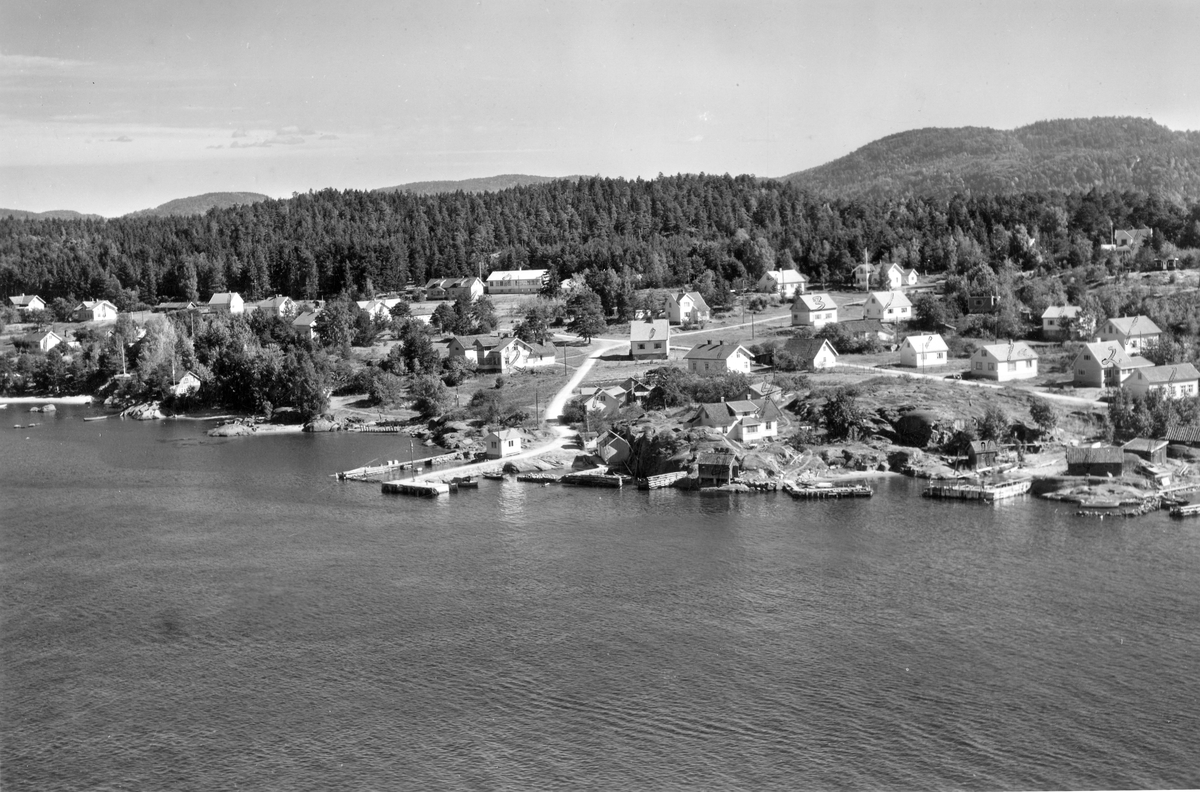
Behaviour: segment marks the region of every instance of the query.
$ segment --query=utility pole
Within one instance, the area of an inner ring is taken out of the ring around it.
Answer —
[[[409,437],[410,443],[410,480],[415,481],[415,472],[414,449],[414,441],[412,437]]]

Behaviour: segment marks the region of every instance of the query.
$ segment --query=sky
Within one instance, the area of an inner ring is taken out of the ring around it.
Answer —
[[[69,209],[111,217],[208,191],[248,191],[279,197],[321,188],[370,189],[417,181],[462,179],[501,174],[640,176],[700,172],[780,176],[829,162],[883,136],[915,128],[977,126],[1010,129],[1044,119],[1102,116],[1147,116],[1175,130],[1200,130],[1200,3],[1192,0],[993,0],[779,0],[554,0],[550,1],[262,0],[3,0],[0,4],[0,207],[36,211]]]

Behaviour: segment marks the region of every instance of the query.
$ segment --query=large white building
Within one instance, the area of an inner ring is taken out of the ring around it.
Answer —
[[[486,281],[486,290],[488,294],[538,294],[544,286],[546,281],[547,269],[531,269],[529,270],[498,270],[490,273]]]

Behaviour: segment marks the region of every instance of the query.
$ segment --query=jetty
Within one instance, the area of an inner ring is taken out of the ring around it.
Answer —
[[[638,490],[651,490],[673,486],[677,482],[688,477],[688,473],[686,470],[666,473],[649,476],[638,480],[637,484]]]
[[[364,466],[333,474],[338,480],[371,482],[380,480],[394,474],[419,467],[430,467],[447,463],[461,458],[458,452],[451,452],[446,454],[415,460],[411,462],[398,460],[389,460],[379,464]]]
[[[1173,517],[1179,518],[1192,517],[1196,517],[1200,516],[1200,503],[1191,503],[1189,504],[1176,506],[1170,509],[1169,514]]]
[[[566,474],[561,479],[561,483],[570,485],[617,488],[622,488],[624,479],[620,476],[608,474],[598,470],[592,470]]]
[[[868,485],[860,483],[842,485],[826,482],[799,484],[787,481],[782,489],[795,499],[819,499],[861,497],[869,497],[873,495],[873,489]]]
[[[449,484],[433,481],[424,481],[420,482],[400,480],[382,482],[382,492],[388,494],[397,494],[424,497],[435,497],[449,494],[451,488]]]
[[[546,472],[531,472],[516,475],[517,482],[534,483],[560,483],[563,475]]]
[[[988,483],[969,483],[958,481],[934,481],[923,493],[924,497],[947,499],[980,500],[989,503],[1014,498],[1029,492],[1033,483],[1030,479],[1017,479],[1002,482]]]

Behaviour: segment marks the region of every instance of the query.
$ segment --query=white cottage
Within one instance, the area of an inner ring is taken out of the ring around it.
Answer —
[[[949,354],[948,346],[939,334],[925,334],[906,337],[900,346],[900,360],[899,365],[908,367],[923,368],[930,366],[944,365],[948,362]]]
[[[886,323],[906,322],[912,319],[912,303],[902,292],[898,291],[871,292],[864,304],[864,314],[865,318],[878,320]]]
[[[812,294],[798,294],[791,308],[791,325],[809,327],[815,330],[838,321],[838,306],[831,296],[825,293],[816,293]]]
[[[970,359],[970,371],[973,376],[1001,381],[1033,378],[1038,374],[1038,354],[1023,341],[1009,341],[1011,342],[988,345],[977,349]]]

